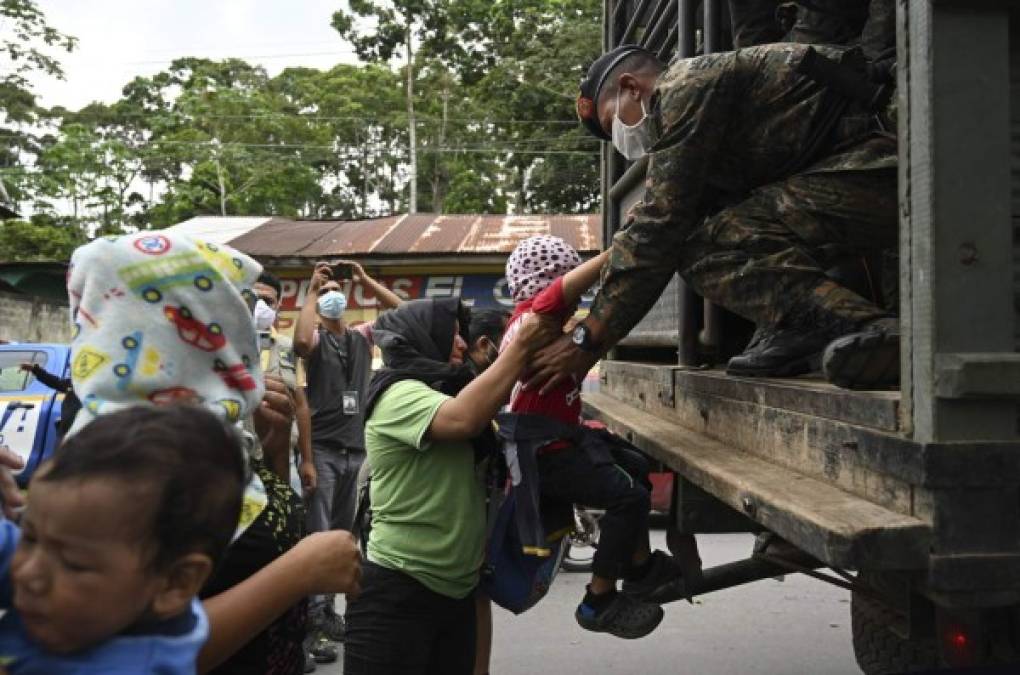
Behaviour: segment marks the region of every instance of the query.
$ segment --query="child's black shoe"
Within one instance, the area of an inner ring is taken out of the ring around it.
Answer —
[[[659,625],[664,615],[662,608],[655,604],[641,601],[623,593],[613,591],[606,597],[595,596],[598,602],[593,603],[590,598],[590,592],[578,607],[575,613],[575,618],[581,627],[594,632],[605,632],[624,639],[636,639],[648,635]]]
[[[626,578],[623,583],[623,592],[638,599],[659,604],[666,600],[672,600],[683,596],[683,576],[681,564],[671,556],[663,551],[658,550],[653,552],[647,561],[637,571],[636,578]]]

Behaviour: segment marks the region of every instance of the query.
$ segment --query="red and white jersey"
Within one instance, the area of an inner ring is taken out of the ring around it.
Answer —
[[[523,378],[517,382],[512,392],[510,402],[510,410],[515,413],[540,414],[570,425],[580,424],[581,414],[581,387],[575,376],[563,381],[552,390],[541,396],[538,389],[525,390],[522,385],[527,379],[527,371]],[[569,317],[571,308],[566,305],[563,295],[563,280],[561,276],[532,299],[518,303],[505,332],[500,349],[501,353],[515,339],[523,320],[531,313],[551,315],[565,322]]]

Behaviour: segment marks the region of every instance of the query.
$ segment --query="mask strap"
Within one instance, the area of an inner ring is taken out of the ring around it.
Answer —
[[[626,129],[633,129],[644,123],[648,115],[643,97],[638,97],[642,112],[642,118],[633,124],[629,125],[624,122],[620,116],[620,96],[623,90],[622,86],[618,88],[616,99],[616,105],[615,116]]]

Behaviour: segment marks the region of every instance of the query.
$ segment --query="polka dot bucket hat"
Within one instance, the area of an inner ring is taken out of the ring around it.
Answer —
[[[507,260],[505,272],[510,292],[515,302],[522,302],[533,298],[557,279],[581,264],[581,259],[576,250],[561,238],[550,235],[539,235],[531,237],[520,242]]]

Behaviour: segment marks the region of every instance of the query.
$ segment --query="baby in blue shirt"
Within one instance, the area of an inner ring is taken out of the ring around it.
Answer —
[[[246,470],[237,434],[211,413],[198,407],[180,405],[156,408],[134,408],[102,416],[66,441],[32,479],[20,526],[0,519],[0,610],[7,610],[0,621],[0,667],[11,675],[89,673],[195,673],[196,655],[208,636],[208,622],[196,595],[223,554],[239,521]]]

